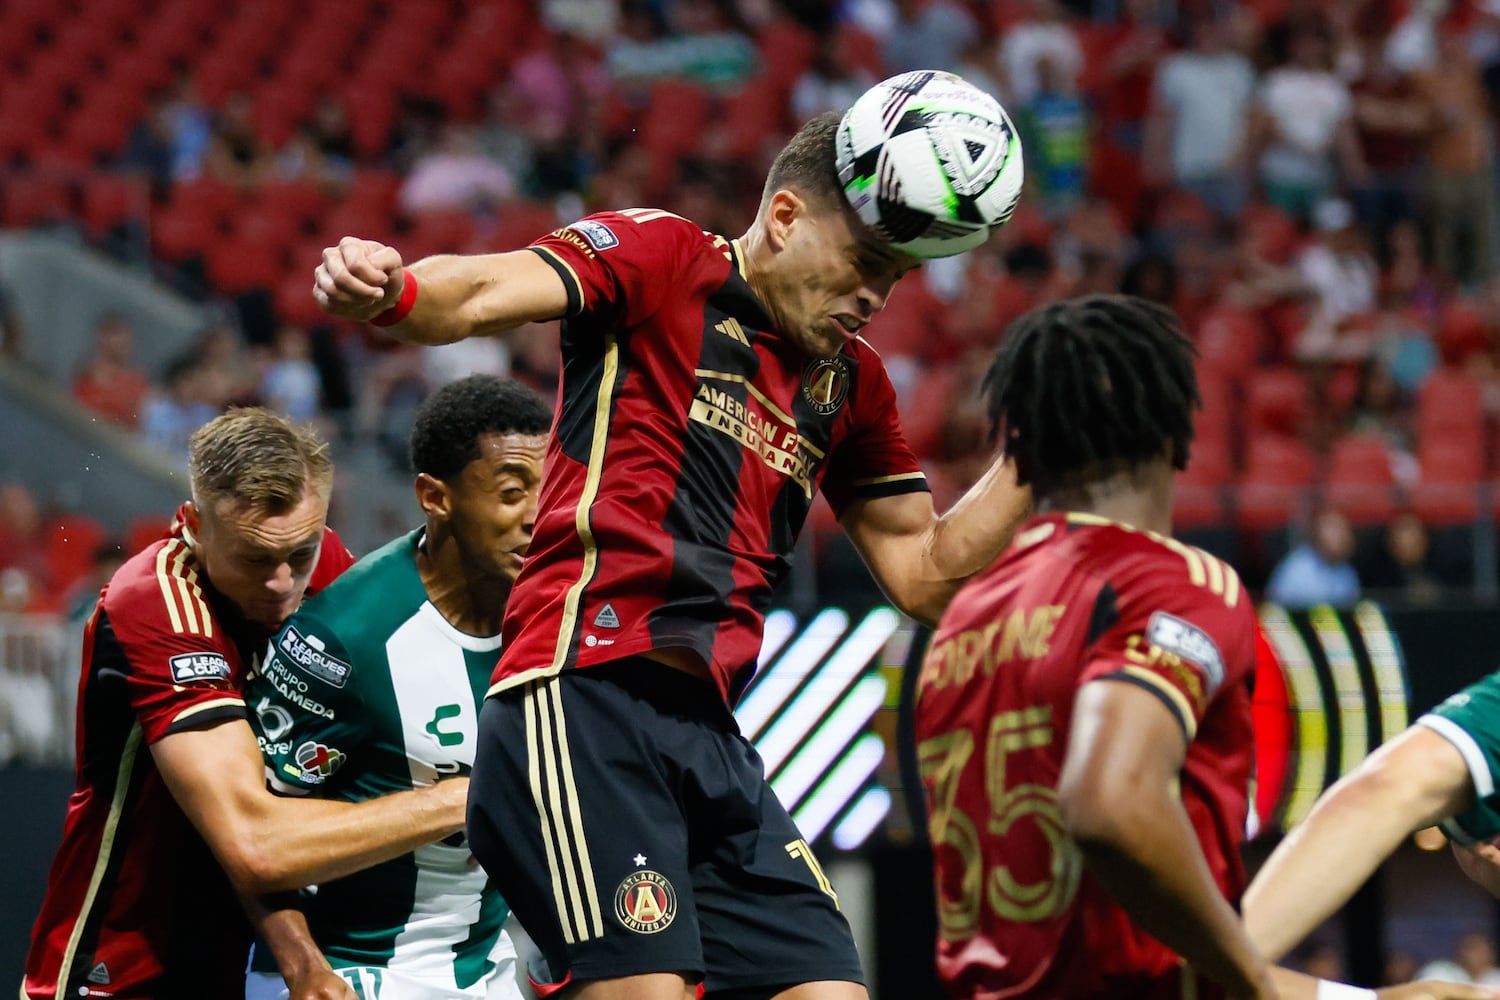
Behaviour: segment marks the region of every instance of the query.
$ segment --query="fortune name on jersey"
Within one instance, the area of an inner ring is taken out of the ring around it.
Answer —
[[[1019,659],[1028,660],[1048,655],[1050,641],[1059,620],[1066,610],[1066,605],[1056,604],[1018,610],[988,624],[982,629],[968,630],[941,642],[929,653],[922,671],[921,684],[939,689],[953,683],[965,683],[973,677],[976,668],[982,665],[985,676],[992,676],[1001,664]]]

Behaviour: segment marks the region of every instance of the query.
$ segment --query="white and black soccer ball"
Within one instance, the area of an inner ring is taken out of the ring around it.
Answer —
[[[884,80],[861,95],[842,118],[836,139],[836,165],[849,203],[860,218],[883,239],[910,255],[925,258],[952,256],[982,244],[993,229],[1010,219],[1020,197],[1024,176],[1021,143],[1012,122],[997,100],[954,74],[938,71],[913,71]]]

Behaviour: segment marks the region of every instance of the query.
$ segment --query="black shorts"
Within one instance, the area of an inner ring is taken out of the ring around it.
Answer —
[[[824,980],[864,981],[852,936],[822,869],[764,778],[764,766],[711,685],[652,661],[634,658],[571,671],[496,695],[483,706],[469,802],[468,837],[473,851],[539,948],[548,967],[538,982],[577,982],[668,971],[703,982],[706,994],[768,995],[794,984]]]

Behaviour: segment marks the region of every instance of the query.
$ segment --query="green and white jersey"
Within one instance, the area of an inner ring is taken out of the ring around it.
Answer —
[[[1500,672],[1491,674],[1453,695],[1418,719],[1416,723],[1441,735],[1460,752],[1468,768],[1475,793],[1475,802],[1462,813],[1444,820],[1440,825],[1450,838],[1465,844],[1500,837]]]
[[[250,681],[247,696],[272,785],[281,792],[359,801],[436,782],[441,776],[468,774],[474,760],[478,715],[499,652],[500,638],[470,636],[453,627],[429,601],[416,564],[419,530],[368,555],[301,608],[283,628]],[[509,991],[515,991],[514,949],[502,930],[509,908],[474,860],[462,834],[304,893],[303,907],[313,935],[334,968],[391,969],[400,979],[431,984],[428,997],[493,997],[497,978],[509,978]],[[252,969],[272,973],[276,967],[267,949],[257,947]]]

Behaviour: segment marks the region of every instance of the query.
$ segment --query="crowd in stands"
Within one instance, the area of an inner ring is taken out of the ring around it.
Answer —
[[[930,264],[904,282],[868,333],[896,380],[909,435],[945,504],[987,464],[988,436],[972,390],[1006,324],[1025,309],[1063,295],[1124,290],[1173,305],[1200,347],[1205,401],[1193,464],[1180,487],[1179,526],[1263,584],[1284,555],[1281,580],[1331,579],[1351,558],[1368,584],[1430,594],[1474,585],[1470,525],[1495,514],[1493,418],[1500,407],[1500,278],[1496,277],[1495,97],[1500,88],[1500,0],[996,0],[412,0],[398,8],[349,0],[269,0],[235,7],[147,0],[90,0],[87,19],[50,0],[16,0],[0,10],[0,64],[15,83],[0,93],[0,225],[72,224],[107,248],[145,247],[164,281],[232,304],[227,321],[165,371],[143,372],[131,361],[131,330],[104,316],[72,389],[82,404],[180,456],[191,428],[229,403],[257,401],[326,421],[331,433],[400,436],[409,404],[434,385],[475,369],[517,375],[550,392],[557,378],[554,324],[436,350],[400,348],[361,329],[328,324],[311,299],[309,276],[323,246],[350,232],[395,243],[407,256],[511,248],[591,210],[638,205],[667,207],[725,235],[744,229],[770,157],[802,118],[846,105],[874,80],[912,68],[950,69],[993,92],[1014,116],[1027,156],[1028,191],[1015,218],[979,251]],[[1319,527],[1297,548],[1283,531],[1288,522]],[[826,510],[813,526],[832,537]]]

